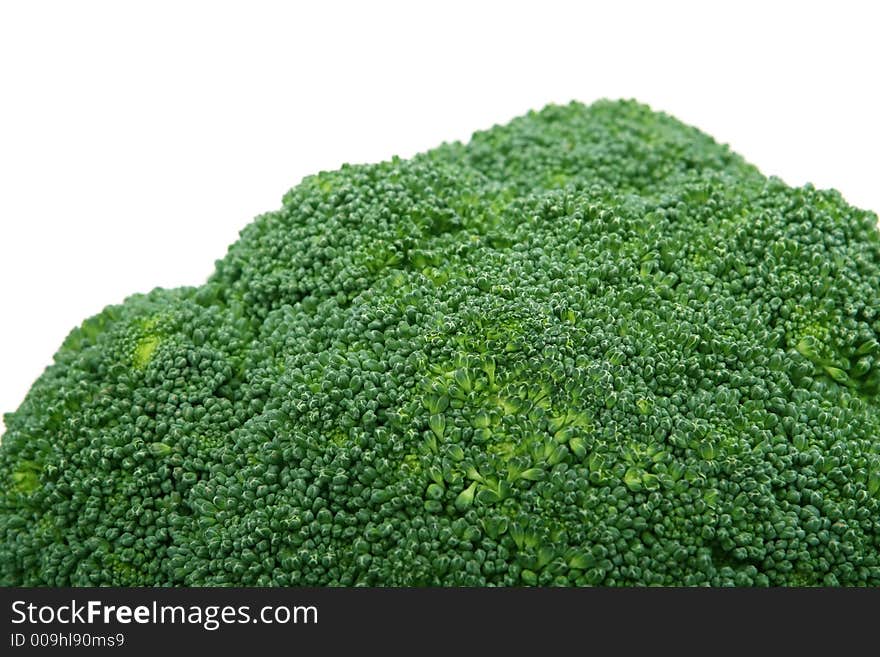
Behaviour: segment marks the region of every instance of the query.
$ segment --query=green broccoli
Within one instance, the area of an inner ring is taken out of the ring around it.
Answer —
[[[283,197],[283,206],[248,224],[204,286],[155,290],[110,307],[72,331],[17,411],[7,415],[0,456],[0,585],[739,585],[880,585],[880,241],[875,214],[848,206],[837,192],[785,186],[695,129],[630,100],[546,108],[407,160],[352,166],[306,178]]]

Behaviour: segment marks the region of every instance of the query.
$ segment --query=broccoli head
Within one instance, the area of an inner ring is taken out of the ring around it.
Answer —
[[[308,177],[284,196],[282,206],[250,223],[203,286],[155,290],[107,308],[72,331],[17,411],[6,415],[0,457],[0,585],[879,585],[880,579],[880,243],[875,214],[850,207],[837,192],[791,187],[762,173],[705,134],[632,101],[602,102],[549,107],[409,159],[353,166]]]

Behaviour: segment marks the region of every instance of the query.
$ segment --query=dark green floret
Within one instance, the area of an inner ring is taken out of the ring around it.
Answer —
[[[762,173],[704,134],[634,102],[603,102],[550,107],[407,160],[352,166],[307,178],[285,195],[282,207],[248,224],[205,285],[135,295],[75,328],[17,411],[6,415],[0,455],[0,585],[880,585],[880,243],[875,214],[850,207],[837,192],[791,187]]]

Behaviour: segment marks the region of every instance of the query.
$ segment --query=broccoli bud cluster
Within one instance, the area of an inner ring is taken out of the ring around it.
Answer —
[[[344,167],[307,178],[284,197],[282,207],[247,225],[205,285],[135,295],[74,328],[17,412],[8,414],[0,452],[0,585],[326,586],[647,585],[880,585],[880,239],[874,214],[848,206],[837,192],[787,187],[695,129],[629,100],[548,108],[406,160]]]

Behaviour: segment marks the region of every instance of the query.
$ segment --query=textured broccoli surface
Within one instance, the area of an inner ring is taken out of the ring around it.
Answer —
[[[693,128],[630,100],[548,107],[408,160],[351,166],[309,177],[285,195],[282,207],[248,224],[205,285],[132,296],[75,328],[16,413],[8,414],[0,454],[0,584],[37,585],[880,585],[880,243],[875,214],[850,207],[835,191],[788,187]]]

